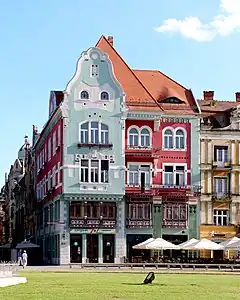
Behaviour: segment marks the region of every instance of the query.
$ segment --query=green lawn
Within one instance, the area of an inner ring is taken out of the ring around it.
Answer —
[[[15,300],[22,299],[26,300],[51,299],[55,300],[60,299],[69,300],[73,299],[94,300],[108,300],[112,299],[125,300],[153,300],[158,299],[165,300],[186,300],[199,300],[204,299],[209,300],[218,299],[216,300],[240,299],[240,276],[226,275],[186,275],[156,274],[156,278],[152,285],[140,285],[144,278],[144,274],[103,273],[48,273],[34,272],[25,273],[21,273],[29,279],[27,284],[4,288],[0,288],[0,300]]]

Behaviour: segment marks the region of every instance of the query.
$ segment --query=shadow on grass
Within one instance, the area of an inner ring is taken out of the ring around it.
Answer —
[[[148,284],[140,283],[122,283],[123,285],[134,286],[142,286],[140,285],[147,286],[167,286],[167,284],[157,283]]]

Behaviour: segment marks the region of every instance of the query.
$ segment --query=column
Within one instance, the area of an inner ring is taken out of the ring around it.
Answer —
[[[200,220],[200,224],[206,224],[206,218],[205,203],[207,202],[202,202],[200,203],[201,209],[200,213],[201,219]]]
[[[213,224],[212,218],[213,212],[212,202],[210,200],[207,205],[208,211],[207,212],[208,218],[207,223],[209,224]]]
[[[213,189],[212,186],[213,188],[212,179],[212,172],[210,171],[206,172],[208,173],[208,180],[207,178],[208,183],[208,187],[207,192],[208,194],[212,194],[213,193]]]
[[[82,256],[82,263],[86,263],[87,261],[87,236],[86,234],[82,234],[82,250],[81,248]]]
[[[125,223],[125,204],[124,197],[122,200],[116,203],[117,205],[117,222],[116,226],[115,243],[115,263],[119,263],[123,262],[123,261],[126,256],[126,242]]]
[[[212,164],[213,157],[212,154],[212,141],[210,140],[208,140],[207,145],[207,160],[208,164]]]
[[[205,140],[201,139],[200,153],[201,157],[200,162],[201,164],[205,163]]]
[[[102,234],[98,234],[98,263],[103,263],[103,236]]]
[[[232,224],[236,224],[236,215],[237,211],[236,207],[236,203],[231,203],[229,213],[230,211],[230,217],[229,215],[230,223]]]
[[[235,141],[232,141],[231,144],[231,157],[229,154],[230,157],[228,158],[231,158],[233,164],[234,164],[238,163],[236,161],[236,156],[235,145]]]
[[[229,192],[233,194],[236,194],[236,190],[235,179],[235,172],[231,172],[230,177],[230,191]]]

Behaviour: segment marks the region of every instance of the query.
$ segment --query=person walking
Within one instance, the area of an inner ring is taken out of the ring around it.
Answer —
[[[28,256],[26,252],[26,250],[24,250],[22,254],[22,264],[24,269],[27,265],[27,262]]]
[[[18,259],[18,265],[21,266],[22,266],[22,250],[21,248],[18,252],[18,257],[17,255]]]

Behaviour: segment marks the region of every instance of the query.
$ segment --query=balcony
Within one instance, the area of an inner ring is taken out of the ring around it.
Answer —
[[[158,158],[160,154],[159,153],[160,148],[156,148],[142,147],[139,146],[137,147],[126,148],[125,152],[125,156],[128,157],[136,157],[153,158]]]
[[[77,144],[78,148],[85,148],[83,147],[87,148],[85,147],[90,148],[100,148],[98,149],[106,148],[104,149],[108,148],[112,148],[113,146],[113,144],[111,143],[79,143]]]
[[[141,197],[145,198],[149,196],[153,196],[153,190],[149,184],[144,186],[138,185],[126,184],[125,187],[126,195],[131,196],[136,196],[141,198]]]
[[[232,167],[230,159],[229,161],[213,161],[212,164],[213,169],[220,170],[231,170]]]
[[[126,221],[126,227],[129,228],[151,228],[152,226],[152,220],[150,219],[135,219],[127,218]]]
[[[219,202],[230,202],[231,200],[231,194],[229,193],[213,193],[212,197],[212,201]]]
[[[71,218],[70,216],[70,227],[79,228],[115,228],[116,226],[116,220],[114,219],[110,219],[92,218]]]

